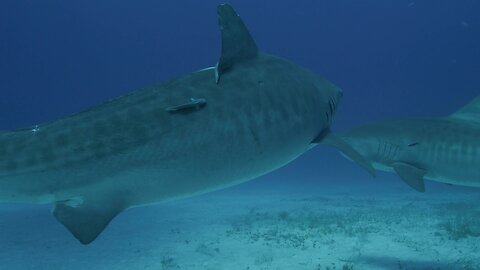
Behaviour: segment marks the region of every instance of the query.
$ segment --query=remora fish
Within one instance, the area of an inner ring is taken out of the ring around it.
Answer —
[[[425,191],[424,179],[451,184],[476,187],[480,187],[480,95],[467,105],[455,113],[447,117],[419,119],[401,119],[369,124],[356,128],[345,133],[341,137],[367,159],[371,161],[376,169],[395,172],[410,186],[421,193]]]
[[[218,10],[222,44],[221,56],[217,65],[186,76],[115,99],[80,113],[49,123],[41,124],[28,129],[0,133],[0,202],[54,203],[53,215],[82,243],[87,244],[94,240],[115,216],[127,208],[191,196],[223,188],[252,179],[286,164],[326,137],[338,142],[328,131],[342,94],[341,90],[321,77],[282,59],[259,52],[255,43],[239,16],[229,5],[219,5]],[[355,158],[361,157],[346,145],[343,151]]]

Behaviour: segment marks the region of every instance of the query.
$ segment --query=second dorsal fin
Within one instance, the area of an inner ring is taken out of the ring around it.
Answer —
[[[234,67],[234,65],[246,60],[254,58],[258,55],[258,49],[256,44],[242,20],[233,8],[227,4],[223,4],[218,6],[219,25],[221,33],[222,46],[220,59],[216,67],[216,77],[217,83],[221,76],[221,75]]]

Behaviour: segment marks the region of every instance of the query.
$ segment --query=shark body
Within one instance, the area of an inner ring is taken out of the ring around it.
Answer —
[[[149,87],[62,119],[21,130],[0,133],[0,202],[54,203],[53,215],[83,244],[91,243],[116,215],[127,208],[192,196],[244,182],[283,166],[329,135],[329,127],[342,95],[340,89],[320,76],[280,58],[259,52],[255,43],[239,16],[229,5],[217,7],[222,38],[222,54],[217,65],[156,86]],[[355,152],[343,144],[346,154]]]
[[[447,117],[432,118],[404,119],[392,120],[369,124],[356,128],[345,133],[341,137],[363,156],[372,162],[374,167],[379,170],[396,172],[407,184],[418,191],[425,191],[424,179],[451,184],[476,187],[480,187],[480,97],[478,97],[457,112]]]

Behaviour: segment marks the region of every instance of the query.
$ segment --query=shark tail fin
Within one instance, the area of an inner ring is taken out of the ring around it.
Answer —
[[[376,171],[370,161],[364,157],[357,151],[340,137],[335,135],[330,132],[324,134],[321,138],[317,138],[314,142],[317,143],[321,143],[332,147],[336,149],[353,161],[355,163],[364,169],[370,174],[374,177],[376,176]]]
[[[470,121],[480,123],[480,96],[475,97],[473,100],[456,112],[449,116],[452,118]]]
[[[223,4],[218,6],[217,10],[221,35],[222,46],[220,59],[216,67],[216,78],[217,84],[222,74],[223,74],[234,67],[237,64],[246,60],[255,58],[258,54],[258,49],[255,42],[241,18],[231,6],[227,4]]]

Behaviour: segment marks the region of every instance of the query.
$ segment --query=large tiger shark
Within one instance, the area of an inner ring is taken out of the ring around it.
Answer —
[[[416,190],[421,192],[425,191],[424,179],[451,184],[476,187],[480,187],[480,95],[472,101],[455,113],[447,117],[391,120],[369,124],[353,129],[340,136],[367,159],[372,162],[374,167],[379,170],[396,172],[404,182]]]
[[[93,241],[116,215],[127,208],[192,196],[226,187],[252,179],[282,166],[296,158],[314,145],[326,139],[367,169],[374,170],[349,145],[330,134],[329,128],[342,95],[340,89],[320,76],[282,59],[259,52],[255,43],[244,24],[232,7],[225,4],[218,7],[222,46],[220,59],[215,67],[205,69],[156,86],[149,87],[62,119],[21,130],[0,133],[0,202],[54,203],[53,215],[82,243],[87,244]]]

